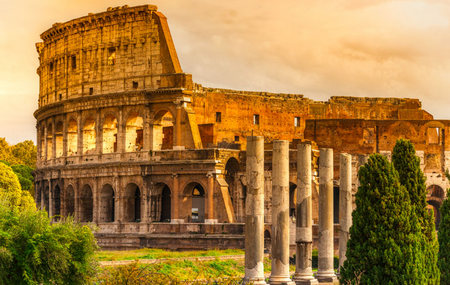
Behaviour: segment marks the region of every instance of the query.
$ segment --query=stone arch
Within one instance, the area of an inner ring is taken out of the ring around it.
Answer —
[[[93,194],[91,186],[87,184],[85,184],[82,188],[80,194],[80,204],[79,202],[80,208],[80,214],[79,216],[80,222],[92,222],[93,220]]]
[[[199,223],[203,223],[205,219],[205,199],[206,195],[205,189],[200,183],[196,182],[189,182],[184,188],[183,193],[188,206],[187,209],[191,209],[190,214],[188,220],[191,222]]]
[[[83,127],[83,154],[89,154],[95,152],[96,146],[96,124],[95,120],[91,117],[90,117],[85,120]]]
[[[225,180],[228,184],[228,188],[232,204],[234,209],[238,209],[238,205],[239,198],[238,187],[237,187],[239,182],[237,176],[237,175],[239,171],[239,163],[237,159],[233,157],[230,157],[227,161],[225,165]]]
[[[143,117],[139,113],[135,112],[131,112],[128,117],[126,121],[125,130],[125,148],[126,152],[131,152],[142,151],[144,142],[143,132],[144,128]]]
[[[49,186],[47,186],[49,185],[45,186],[44,191],[44,196],[43,194],[44,202],[44,208],[48,213],[49,209]]]
[[[174,125],[175,117],[172,112],[168,109],[164,109],[157,111],[153,119],[153,122],[151,126],[152,130],[153,138],[153,150],[172,149],[174,144]]]
[[[49,160],[52,158],[53,152],[53,127],[52,123],[49,123],[47,126],[47,143],[46,147],[47,151],[47,155],[46,159]]]
[[[67,155],[69,156],[76,155],[78,150],[78,127],[77,122],[75,119],[71,118],[68,122],[67,133]]]
[[[64,200],[65,198],[65,213],[66,217],[69,216],[74,216],[75,210],[75,194],[74,189],[72,185],[69,185],[66,189],[65,195]]]
[[[296,213],[295,213],[297,198],[297,186],[295,183],[289,182],[289,214],[291,217],[295,217]]]
[[[63,156],[63,132],[64,126],[63,121],[59,121],[56,123],[55,132],[55,157],[59,158],[59,157]]]
[[[427,202],[429,205],[429,209],[433,210],[433,212],[435,223],[436,229],[440,228],[439,227],[440,219],[440,206],[442,205],[443,201],[445,198],[445,192],[441,186],[434,184],[430,185],[427,189]]]
[[[52,195],[53,203],[53,215],[56,216],[61,216],[61,189],[59,185],[56,185],[54,188]]]
[[[130,183],[125,187],[124,200],[124,220],[127,222],[141,222],[141,191],[138,185],[134,183]]]
[[[105,184],[102,188],[100,194],[100,222],[114,222],[115,220],[115,192],[113,188],[110,184]]]
[[[113,115],[109,114],[104,118],[103,125],[103,144],[102,142],[103,148],[102,153],[113,153],[117,152],[117,143],[118,123],[117,118]]]
[[[150,209],[151,209],[151,217],[152,221],[163,222],[170,222],[171,218],[171,192],[170,188],[167,184],[163,183],[157,183],[154,187],[154,191],[152,194]]]

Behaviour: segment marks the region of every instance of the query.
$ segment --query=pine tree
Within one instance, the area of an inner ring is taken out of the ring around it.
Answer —
[[[441,284],[446,285],[450,285],[450,199],[449,201],[450,193],[450,188],[447,191],[447,197],[440,208],[441,215],[441,219],[440,224],[438,235],[439,247],[439,257],[438,262],[439,268],[441,272]],[[446,173],[449,180],[450,180],[448,173]]]
[[[423,248],[423,257],[425,258],[422,262],[424,269],[424,273],[427,278],[427,284],[439,284],[440,276],[439,268],[437,264],[439,247],[436,237],[434,218],[427,208],[426,193],[427,193],[424,174],[420,168],[420,160],[416,155],[414,146],[409,140],[401,139],[397,141],[393,151],[392,162],[399,175],[400,184],[404,186],[408,192],[411,204],[418,219],[422,235],[421,241]]]
[[[353,214],[353,224],[350,230],[350,237],[346,254],[347,258],[340,272],[340,280],[342,284],[427,284],[426,279],[422,274],[422,269],[419,261],[423,260],[422,252],[420,248],[420,235],[418,219],[414,214],[406,189],[400,184],[398,173],[386,158],[378,154],[372,154],[368,161],[359,171],[360,186],[356,195],[356,208]]]

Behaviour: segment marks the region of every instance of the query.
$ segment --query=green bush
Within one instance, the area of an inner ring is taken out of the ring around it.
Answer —
[[[439,254],[438,263],[441,274],[441,284],[446,285],[450,285],[450,199],[449,201],[450,194],[450,190],[447,190],[447,197],[440,208],[441,215],[441,219],[440,224],[438,235],[439,247]]]
[[[421,237],[419,223],[413,212],[407,191],[400,183],[398,173],[386,158],[378,154],[372,154],[365,165],[361,167],[358,174],[360,181],[360,185],[356,194],[356,208],[353,214],[353,224],[350,230],[350,237],[346,254],[347,258],[340,272],[340,280],[342,284],[427,284],[426,280],[421,273],[423,269],[416,266],[417,261],[423,261],[420,241]]]
[[[422,272],[420,272],[428,284],[439,284],[440,276],[439,268],[437,264],[439,248],[438,243],[436,238],[434,218],[427,208],[426,194],[427,194],[425,181],[425,177],[420,167],[420,160],[416,155],[414,146],[409,140],[401,139],[397,141],[393,151],[392,162],[399,175],[399,181],[407,190],[413,211],[418,220],[422,235],[420,239],[423,255],[423,260],[417,261],[416,265],[417,269],[421,268]]]
[[[30,167],[26,165],[21,164],[17,164],[11,166],[12,169],[17,176],[19,180],[22,189],[25,190],[32,190],[34,181],[33,175],[32,177],[33,168]]]
[[[57,224],[51,224],[46,212],[31,209],[21,210],[17,208],[12,209],[5,203],[0,203],[0,284],[87,284],[95,272],[96,264],[94,253],[97,247],[92,231],[90,227],[75,223],[69,219]]]

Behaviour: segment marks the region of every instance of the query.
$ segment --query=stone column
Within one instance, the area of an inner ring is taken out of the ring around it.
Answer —
[[[296,225],[296,270],[293,279],[297,284],[318,284],[317,280],[313,277],[312,266],[312,245],[313,241],[312,234],[312,226],[313,222],[312,217],[312,182],[311,143],[300,143],[297,148],[297,184]]]
[[[123,222],[123,217],[121,209],[122,207],[121,199],[122,195],[122,189],[120,189],[120,178],[118,175],[114,175],[113,181],[114,185],[114,192],[115,190],[114,201],[115,205],[114,206],[114,222]]]
[[[246,175],[248,180],[245,215],[245,271],[244,284],[250,283],[256,285],[265,284],[263,263],[264,255],[264,137],[260,136],[247,136],[246,167]]]
[[[339,204],[339,221],[340,225],[339,246],[339,268],[343,266],[344,261],[346,260],[346,256],[347,244],[349,237],[349,230],[352,224],[352,158],[350,154],[340,154],[340,181]]]
[[[272,237],[271,241],[272,249],[272,263],[271,274],[269,280],[269,284],[296,284],[290,280],[289,265],[289,181],[289,142],[285,140],[275,140],[273,143],[272,170]]]
[[[125,131],[126,133],[126,128],[124,128],[124,123],[123,108],[122,106],[119,110],[119,115],[117,119],[118,120],[117,129],[117,152],[120,153],[124,153],[125,151],[125,144],[126,136]]]
[[[77,155],[79,156],[79,160],[80,164],[82,162],[83,150],[83,132],[82,119],[82,115],[81,111],[78,112],[77,121]]]
[[[56,121],[54,116],[52,119],[52,151],[52,155],[51,159],[54,161],[56,157]]]
[[[53,199],[53,191],[52,186],[51,179],[48,180],[49,188],[49,195],[48,193],[49,206],[48,213],[49,217],[52,217],[53,215],[54,202]]]
[[[41,198],[40,209],[43,210],[45,209],[45,184],[43,179],[41,182]]]
[[[45,126],[44,131],[44,157],[43,161],[47,161],[48,159],[48,143],[47,141],[48,137],[47,139],[48,133],[48,125],[46,121],[44,121]]]
[[[208,173],[207,176],[207,188],[206,199],[207,197],[206,204],[206,216],[205,223],[217,223],[217,219],[214,218],[214,174],[212,173]]]
[[[181,149],[182,144],[181,139],[181,124],[182,108],[181,104],[177,104],[176,109],[175,128],[175,134],[174,139],[175,137],[174,145],[173,149]]]
[[[333,208],[333,150],[329,148],[320,148],[319,169],[319,233],[318,256],[318,271],[316,276],[319,282],[335,282],[337,278],[334,271],[333,259],[334,239]]]
[[[179,200],[180,191],[179,186],[179,181],[178,174],[172,174],[173,182],[173,186],[171,198],[171,212],[172,210],[171,217],[171,223],[175,223],[176,224],[180,223],[184,223],[184,219],[180,219],[179,212],[180,205]]]

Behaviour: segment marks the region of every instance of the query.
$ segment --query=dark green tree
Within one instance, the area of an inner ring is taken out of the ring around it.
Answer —
[[[414,146],[409,140],[401,139],[397,141],[392,153],[392,162],[399,175],[400,184],[404,186],[408,192],[410,201],[418,220],[423,236],[421,240],[424,255],[422,256],[425,258],[422,262],[424,266],[424,273],[427,277],[427,284],[439,284],[440,272],[437,264],[439,247],[436,237],[434,218],[427,208],[425,176],[420,168],[420,160],[416,155]]]
[[[12,170],[14,171],[18,178],[20,183],[23,190],[32,190],[33,188],[34,179],[32,175],[33,170],[34,169],[26,165],[21,164],[11,165]]]
[[[439,249],[438,265],[441,272],[441,284],[446,285],[450,285],[450,199],[449,201],[450,193],[450,188],[447,191],[447,197],[444,201],[440,208],[441,217],[439,231],[438,233]],[[447,171],[446,175],[448,180],[450,181],[449,173]]]
[[[378,154],[372,154],[365,165],[360,168],[359,173],[360,184],[356,197],[356,208],[353,214],[353,224],[350,230],[350,237],[346,254],[347,259],[340,271],[340,280],[342,284],[427,284],[427,280],[423,273],[423,256],[420,246],[420,232],[419,223],[414,213],[405,187],[400,184],[398,173],[386,158]]]

